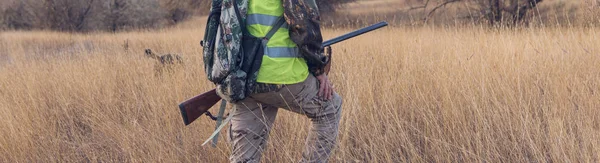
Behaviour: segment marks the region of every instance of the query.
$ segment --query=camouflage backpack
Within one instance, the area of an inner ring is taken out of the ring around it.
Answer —
[[[209,80],[217,85],[216,93],[222,98],[230,102],[236,102],[242,100],[250,94],[256,82],[258,71],[262,62],[263,51],[269,39],[276,31],[281,26],[285,23],[284,17],[280,17],[278,21],[274,24],[274,28],[263,38],[258,38],[253,36],[247,31],[245,22],[248,4],[248,0],[213,0],[211,10],[206,27],[204,39],[201,43],[203,47],[203,58],[205,71]]]

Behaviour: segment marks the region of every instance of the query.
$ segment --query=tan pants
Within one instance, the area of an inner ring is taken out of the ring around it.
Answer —
[[[317,94],[318,92],[319,82],[314,76],[310,75],[307,79],[301,83],[284,86],[275,91],[263,93],[254,94],[240,102],[235,103],[236,111],[232,114],[231,126],[229,132],[229,138],[232,145],[232,153],[230,159],[231,162],[259,162],[262,153],[265,149],[269,133],[278,111],[278,107],[309,117],[312,124],[304,148],[302,162],[326,162],[332,150],[335,146],[341,113],[342,98],[335,92],[332,100],[325,101],[320,99]]]

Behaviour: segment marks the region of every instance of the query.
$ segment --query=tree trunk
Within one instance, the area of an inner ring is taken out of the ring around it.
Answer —
[[[524,17],[528,11],[538,6],[536,5],[543,0],[528,0],[528,2],[524,5],[518,9],[517,15],[515,15],[515,21],[520,22],[522,22]]]
[[[490,25],[494,26],[496,23],[500,23],[502,19],[502,11],[500,5],[500,0],[489,0],[489,9],[488,20],[490,21]]]

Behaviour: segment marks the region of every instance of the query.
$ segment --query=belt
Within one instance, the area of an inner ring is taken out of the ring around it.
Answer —
[[[276,84],[260,83],[256,83],[256,84],[253,89],[252,93],[265,93],[269,92],[276,91],[284,87],[286,85],[282,84]]]

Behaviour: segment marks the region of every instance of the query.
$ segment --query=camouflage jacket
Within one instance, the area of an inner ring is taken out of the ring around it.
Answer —
[[[323,74],[325,65],[327,65],[329,61],[329,56],[324,55],[324,51],[322,45],[323,41],[320,28],[320,16],[318,7],[315,0],[283,0],[284,12],[284,16],[289,27],[291,40],[298,45],[299,51],[306,61],[311,73],[316,76]]]

